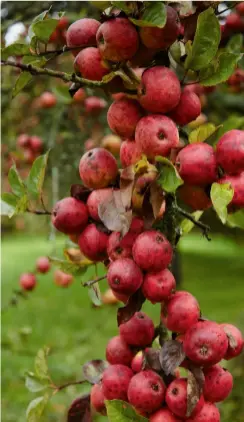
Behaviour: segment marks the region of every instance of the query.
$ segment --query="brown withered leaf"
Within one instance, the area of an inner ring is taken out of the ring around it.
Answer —
[[[159,358],[160,353],[160,349],[149,348],[144,351],[144,368],[142,369],[151,369],[156,372],[161,372],[162,369],[161,366]]]
[[[189,417],[192,413],[201,395],[203,386],[204,384],[204,376],[203,372],[201,368],[192,367],[191,370],[188,370],[187,387],[187,412],[186,416]]]
[[[165,203],[165,200],[163,191],[161,187],[155,182],[153,182],[150,187],[150,202],[152,206],[154,216],[155,220],[159,215],[160,211],[162,211],[163,203]]]
[[[101,220],[107,228],[112,231],[120,231],[123,237],[129,230],[131,224],[132,218],[132,210],[128,210],[124,205],[122,201],[122,196],[120,190],[112,190],[109,198],[103,203],[99,204],[98,211],[99,216]]]
[[[73,401],[68,410],[67,418],[67,422],[92,422],[92,420],[90,408],[90,394],[86,394],[81,397],[78,398]]]
[[[166,375],[173,374],[176,368],[181,364],[185,357],[185,354],[183,350],[183,344],[175,340],[169,340],[164,343],[160,351],[160,357],[159,355],[161,366]]]
[[[102,360],[92,360],[85,363],[82,368],[83,375],[86,380],[90,383],[92,384],[96,384],[101,381],[104,370],[108,367],[108,363],[106,361]]]
[[[131,207],[131,202],[132,194],[135,182],[135,175],[134,166],[129,166],[121,171],[120,178],[120,184],[121,200],[125,208],[128,209]]]
[[[79,200],[86,202],[90,193],[91,193],[91,190],[87,188],[82,185],[78,184],[72,184],[70,190],[71,197],[73,197]]]
[[[82,267],[85,267],[92,264],[92,262],[81,253],[80,249],[76,248],[67,248],[69,249],[64,249],[64,255],[68,261],[74,263],[78,264]]]
[[[129,299],[127,303],[124,307],[119,308],[117,312],[117,322],[119,327],[121,324],[126,322],[132,318],[135,313],[140,311],[144,302],[146,300],[142,293],[141,289],[138,289]]]
[[[237,346],[237,342],[236,340],[229,330],[228,327],[223,327],[224,330],[227,336],[229,344],[230,347],[235,349]]]
[[[190,371],[191,371],[195,378],[198,384],[199,389],[199,393],[202,394],[205,379],[203,371],[201,368],[191,363],[189,363],[188,367]]]

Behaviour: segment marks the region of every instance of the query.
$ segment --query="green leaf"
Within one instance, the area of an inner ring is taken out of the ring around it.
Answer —
[[[54,86],[52,90],[56,97],[61,103],[65,104],[69,104],[72,102],[72,98],[69,92],[69,87],[65,85]]]
[[[173,164],[167,158],[159,156],[156,156],[156,161],[163,163],[162,168],[161,170],[160,168],[160,176],[157,182],[165,192],[174,193],[177,189],[180,186],[184,183]]]
[[[192,143],[203,142],[208,138],[216,131],[216,127],[214,124],[210,123],[206,123],[204,124],[203,124],[197,128],[191,131],[189,135],[189,143]]]
[[[227,52],[234,53],[238,54],[241,53],[243,43],[243,39],[244,39],[242,34],[235,34],[235,35],[231,37],[226,46],[226,48]]]
[[[233,227],[237,227],[244,230],[244,211],[243,209],[231,214],[229,214],[227,220],[227,222],[228,226]]]
[[[129,403],[119,400],[114,400],[110,401],[106,400],[105,403],[107,411],[108,419],[109,421],[114,422],[146,422],[149,420],[139,415],[135,410]]]
[[[47,16],[50,11],[52,6],[51,5],[49,9],[44,11],[38,15],[33,19],[32,23],[29,28],[28,33],[29,38],[32,39],[33,35],[34,37],[33,27],[36,22],[43,21]]]
[[[48,159],[49,151],[47,153],[38,157],[34,162],[30,171],[27,181],[27,186],[28,190],[33,196],[33,197],[37,199],[41,194],[45,177],[46,168]]]
[[[43,67],[45,65],[47,61],[45,57],[36,58],[38,57],[34,55],[30,56],[24,56],[22,60],[23,64],[30,64],[34,66]]]
[[[98,283],[97,283],[89,287],[88,288],[88,294],[92,302],[95,306],[101,306],[102,303],[101,296],[100,288]]]
[[[10,218],[14,215],[16,206],[18,201],[18,199],[14,194],[10,193],[3,193],[1,196],[1,215],[6,215]]]
[[[102,11],[106,9],[110,6],[111,2],[109,1],[104,1],[100,0],[102,1],[91,1],[89,2],[100,10],[102,10]]]
[[[211,61],[213,59],[217,52],[221,37],[220,25],[218,19],[215,15],[213,8],[209,8],[198,15],[197,26],[196,31],[193,42],[192,47],[191,53],[187,57],[185,63],[185,69],[199,70],[206,67]]]
[[[56,258],[50,257],[49,258],[50,262],[54,265],[58,267],[63,271],[74,275],[81,275],[85,273],[87,269],[88,265],[87,263],[85,266]],[[91,265],[92,263],[88,264]]]
[[[149,3],[142,15],[142,17],[138,20],[139,19],[129,18],[130,22],[131,21],[136,25],[142,27],[146,26],[147,27],[157,27],[162,28],[165,26],[167,17],[166,8],[165,4],[162,2],[158,1],[154,1]]]
[[[26,413],[26,418],[27,422],[39,422],[44,410],[48,400],[48,396],[42,396],[36,398],[29,403]]]
[[[227,220],[228,215],[227,212],[227,207],[233,198],[234,192],[230,184],[228,183],[225,184],[213,183],[211,187],[210,195],[213,206],[216,212],[223,224],[225,224]]]
[[[19,92],[23,90],[23,88],[32,80],[32,76],[29,72],[25,72],[25,71],[21,73],[16,82],[12,92],[12,97],[14,98]]]
[[[239,59],[241,58],[241,54],[235,54],[231,53],[223,52],[216,58],[214,62],[210,67],[206,69],[202,69],[200,72],[199,78],[201,81],[201,85],[206,86],[212,86],[226,81],[232,74],[236,66]]]
[[[185,234],[187,234],[193,229],[194,225],[194,223],[190,221],[190,220],[186,218],[187,219],[182,220],[181,224],[180,225],[182,232],[183,236]],[[204,211],[196,211],[191,214],[193,218],[197,221],[199,220],[202,215]]]
[[[14,215],[23,213],[27,210],[28,206],[28,198],[26,194],[24,195],[18,199],[17,203],[15,208]]]
[[[38,392],[43,390],[46,389],[49,383],[47,382],[45,382],[39,378],[33,373],[32,372],[28,372],[26,375],[25,381],[25,385],[27,389],[31,392]]]
[[[35,360],[34,367],[35,365],[35,372],[37,377],[42,380],[44,379],[48,379],[49,377],[49,373],[47,361],[47,357],[49,352],[49,348],[45,347],[44,348],[39,350],[37,353]]]
[[[21,197],[26,192],[26,188],[18,172],[15,163],[10,169],[8,175],[8,180],[11,187],[12,191],[17,197]]]
[[[51,35],[55,29],[58,23],[58,20],[56,19],[44,19],[46,20],[36,22],[32,27],[32,29],[37,39],[46,44],[47,44],[49,40]]]
[[[20,91],[22,91],[25,86],[32,80],[32,74],[26,71],[23,71],[18,78],[12,91],[12,95],[13,99]],[[34,66],[43,67],[46,63],[47,61],[44,56],[37,60],[35,56],[26,56],[22,59],[23,64],[27,64],[31,63]]]
[[[233,115],[231,115],[227,120],[226,119],[216,133],[215,138],[215,142],[216,142],[227,132],[233,129],[244,129],[244,117],[237,116]]]
[[[8,205],[8,207],[7,208],[5,204],[5,216],[6,214],[10,218],[17,214],[25,212],[28,206],[28,199],[26,194],[24,194],[20,197],[19,198],[13,194],[11,193],[3,193],[1,196],[3,203]]]
[[[130,5],[129,7],[129,2],[123,1],[111,1],[112,5],[125,12],[126,13],[131,13],[133,9],[131,9]]]
[[[1,50],[1,56],[3,60],[7,59],[10,56],[16,56],[31,55],[29,47],[29,45],[18,43],[14,43],[2,49]]]

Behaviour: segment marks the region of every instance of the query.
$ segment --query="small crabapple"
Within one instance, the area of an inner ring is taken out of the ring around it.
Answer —
[[[20,285],[23,290],[32,291],[35,287],[37,283],[36,276],[32,273],[23,273],[20,277]]]

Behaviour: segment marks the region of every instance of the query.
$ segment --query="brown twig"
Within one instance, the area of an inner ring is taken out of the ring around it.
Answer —
[[[236,2],[233,4],[229,7],[228,7],[221,11],[216,13],[216,16],[218,16],[225,12],[234,8],[239,2]]]
[[[27,209],[26,211],[33,214],[40,215],[52,215],[52,213],[50,211],[46,210],[35,210]]]
[[[204,236],[205,236],[208,241],[212,240],[211,239],[208,234],[210,230],[210,227],[207,225],[201,222],[196,220],[192,215],[178,206],[176,208],[179,214],[180,214],[192,222],[195,226],[199,227],[202,231]]]
[[[107,276],[108,275],[104,275],[98,278],[96,278],[93,280],[88,281],[83,284],[84,287],[89,287],[106,278]]]
[[[64,384],[60,386],[53,385],[52,387],[55,391],[56,392],[60,391],[70,386],[75,385],[80,385],[88,381],[86,380],[81,380],[79,381],[69,382]]]
[[[80,85],[84,85],[90,87],[101,87],[105,85],[107,83],[100,81],[92,81],[78,76],[74,73],[70,74],[63,72],[57,71],[47,68],[42,68],[34,66],[30,64],[17,63],[17,62],[9,60],[1,60],[1,64],[5,66],[10,66],[15,67],[28,72],[34,76],[41,75],[47,75],[56,78],[61,79],[66,82],[76,82],[80,84]]]

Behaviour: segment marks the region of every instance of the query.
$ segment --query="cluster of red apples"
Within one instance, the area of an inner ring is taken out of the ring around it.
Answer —
[[[24,291],[30,291],[34,290],[37,285],[37,279],[36,274],[44,274],[48,273],[51,267],[50,260],[46,257],[39,257],[36,262],[36,266],[35,271],[32,272],[22,273],[19,280],[20,286]],[[73,276],[64,272],[60,270],[55,270],[54,275],[54,283],[59,286],[65,288],[69,286],[73,281]]]
[[[172,246],[165,236],[157,230],[145,228],[145,221],[132,202],[133,217],[129,230],[123,237],[119,231],[111,232],[103,225],[99,205],[108,203],[118,187],[118,180],[121,172],[113,155],[104,148],[94,148],[85,153],[80,160],[79,171],[82,182],[88,193],[84,201],[71,197],[60,200],[53,209],[52,222],[58,230],[70,236],[73,241],[77,242],[82,253],[93,262],[105,262],[108,268],[107,281],[115,296],[126,305],[131,296],[140,289],[145,298],[154,303],[161,303],[161,323],[176,336],[176,341],[182,344],[185,358],[178,369],[172,375],[173,379],[167,385],[160,373],[144,366],[144,356],[151,350],[155,335],[154,323],[144,312],[136,312],[133,317],[119,326],[119,335],[111,339],[107,345],[106,356],[109,366],[104,372],[101,383],[94,385],[91,392],[91,403],[98,412],[106,414],[104,401],[116,399],[127,401],[141,414],[149,418],[151,422],[174,422],[186,420],[193,422],[220,422],[220,415],[216,403],[225,399],[231,393],[233,381],[231,374],[219,364],[222,359],[230,359],[239,355],[243,348],[243,339],[239,330],[234,326],[201,319],[200,308],[196,298],[186,291],[175,292],[176,282],[169,268],[173,254]],[[107,118],[110,129],[123,140],[120,149],[120,161],[123,168],[135,165],[144,154],[151,164],[155,164],[155,156],[169,157],[185,183],[179,190],[184,201],[194,209],[205,209],[212,205],[208,193],[213,182],[230,183],[235,193],[229,208],[235,210],[244,207],[244,131],[234,130],[227,133],[219,140],[216,149],[206,143],[183,145],[180,139],[178,127],[187,125],[201,114],[201,102],[193,89],[182,89],[176,74],[169,67],[155,66],[136,72],[141,75],[137,99],[132,99],[123,94],[113,102],[108,111]],[[84,77],[91,80],[99,80],[110,71],[110,63],[125,61],[131,63],[140,49],[166,49],[176,40],[180,30],[175,10],[167,5],[167,22],[164,29],[140,27],[139,32],[127,18],[116,17],[101,24],[93,19],[82,19],[72,24],[67,30],[67,45],[75,49],[75,69]],[[190,415],[187,412],[187,378],[181,377],[181,367],[190,369],[192,365],[203,370],[204,376],[203,390]],[[139,190],[149,186],[152,180],[143,174],[137,178],[136,186]]]

